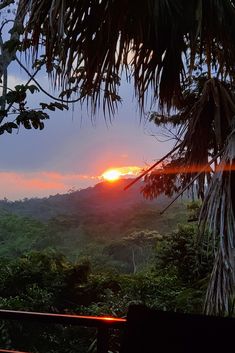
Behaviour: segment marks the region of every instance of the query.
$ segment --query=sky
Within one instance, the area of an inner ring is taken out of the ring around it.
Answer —
[[[140,172],[142,168],[149,166],[169,151],[172,141],[161,142],[167,138],[161,136],[153,123],[148,123],[145,118],[140,116],[135,98],[133,96],[133,87],[123,79],[120,91],[122,103],[111,122],[105,120],[101,110],[92,120],[86,109],[77,104],[68,111],[49,112],[50,118],[45,124],[44,130],[26,130],[22,128],[18,132],[11,135],[6,133],[0,136],[0,199],[6,198],[10,200],[15,200],[33,197],[43,197],[88,187],[94,185],[102,180],[101,175],[108,169],[125,167],[124,174],[127,173],[127,167],[140,167],[135,169],[135,173]],[[22,70],[14,63],[9,70],[9,87],[26,82],[27,77]],[[31,107],[38,107],[40,102],[49,102],[50,100],[41,93],[32,95],[28,99],[27,104]],[[50,91],[50,85],[47,75],[42,72],[36,77],[43,87]]]

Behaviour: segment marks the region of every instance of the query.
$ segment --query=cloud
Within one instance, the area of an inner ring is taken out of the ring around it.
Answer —
[[[109,168],[98,178],[103,179],[103,175],[107,172],[111,170],[113,171],[114,169],[117,173],[118,171],[119,176],[124,177],[132,177],[136,176],[142,172],[143,170],[143,168],[136,166],[126,166],[122,167],[113,167]]]
[[[135,176],[139,174],[141,171],[142,173],[142,168],[141,168],[137,166],[127,166],[125,167],[121,167],[117,168],[120,173],[120,175],[125,176]]]
[[[6,198],[12,200],[22,199],[26,197],[43,197],[59,193],[65,193],[72,189],[75,190],[92,186],[99,182],[103,179],[102,176],[90,175],[74,173],[62,173],[51,171],[27,172],[16,172],[0,171],[0,199]],[[120,171],[120,175],[124,177],[127,176],[136,176],[141,170],[141,168],[136,166],[127,166],[115,168]]]
[[[5,172],[1,171],[0,174],[0,199],[5,197],[11,200],[21,199],[27,197],[41,197],[48,196],[52,194],[61,193],[65,193],[72,189],[76,189],[85,188],[89,186],[93,185],[99,181],[98,177],[94,176],[85,175],[79,174],[66,174],[55,172],[48,171],[23,173],[21,172]]]
[[[10,74],[9,76],[8,74],[8,86],[10,89],[14,89],[15,86],[24,84],[28,81],[22,79],[20,76]]]
[[[25,84],[26,82],[26,80],[24,80],[19,76],[11,74],[9,74],[7,78],[7,86],[9,89],[14,90],[15,86]],[[0,94],[2,94],[2,87],[0,87]]]

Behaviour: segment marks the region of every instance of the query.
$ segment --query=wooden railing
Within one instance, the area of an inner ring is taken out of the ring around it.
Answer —
[[[127,315],[127,319],[108,317],[102,317],[43,313],[5,310],[0,310],[0,320],[36,321],[46,324],[61,324],[65,326],[73,325],[77,326],[92,327],[97,328],[97,353],[108,353],[109,349],[109,345],[110,329],[115,329],[124,330],[120,351],[122,353],[151,353],[155,352],[174,353],[231,353],[235,352],[234,340],[235,324],[235,318],[223,318],[210,316],[185,314],[173,312],[167,312],[150,309],[140,305],[141,306],[130,306]],[[0,353],[25,353],[23,352],[7,350],[0,347]]]
[[[0,310],[0,320],[7,320],[28,321],[33,321],[45,323],[68,325],[78,326],[93,327],[97,329],[97,353],[108,353],[109,337],[109,329],[123,329],[126,324],[126,319],[120,318],[107,317],[85,316],[77,315],[61,314],[57,314],[34,312],[17,311],[7,310]],[[10,350],[0,349],[0,352],[14,352]]]

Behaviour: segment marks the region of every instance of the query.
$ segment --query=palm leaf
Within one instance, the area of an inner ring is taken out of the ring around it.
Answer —
[[[20,0],[20,6],[24,11],[25,19],[29,15],[26,27],[26,35],[31,36],[36,50],[42,37],[45,41],[45,51],[48,71],[56,70],[53,66],[54,57],[59,60],[59,69],[57,73],[62,85],[68,85],[70,77],[76,77],[77,83],[80,88],[80,94],[90,97],[95,110],[101,99],[110,110],[116,105],[115,97],[118,91],[118,84],[113,77],[120,76],[123,69],[129,70],[134,79],[135,90],[141,107],[144,108],[146,93],[150,87],[154,99],[160,98],[160,104],[169,108],[173,106],[179,107],[182,103],[185,73],[187,69],[182,58],[186,56],[191,63],[189,68],[193,68],[196,58],[206,58],[209,73],[216,67],[223,78],[228,74],[233,78],[235,59],[235,13],[233,0],[209,0],[205,1],[197,0],[155,0],[137,1],[115,0],[55,0],[50,2],[45,0]],[[85,67],[82,75],[76,75],[81,65]]]
[[[184,154],[184,160],[185,168],[184,173],[186,174],[185,183],[190,183],[190,180],[195,176],[195,172],[190,170],[200,170],[204,166],[206,167],[209,163],[209,159],[215,156],[218,152],[224,148],[226,138],[230,131],[232,119],[235,114],[235,100],[232,93],[225,84],[216,79],[211,79],[206,81],[201,92],[189,111],[187,111],[188,119],[185,129],[186,130],[181,148],[180,153]],[[203,196],[206,183],[211,174],[206,172],[201,174],[198,180],[198,195]]]
[[[192,188],[191,182],[200,171],[193,185],[196,190],[199,197],[204,198],[205,188],[209,184],[213,170],[210,166],[212,159],[216,165],[219,159],[216,156],[220,155],[225,145],[227,136],[231,130],[231,125],[235,112],[235,99],[230,86],[214,78],[209,80],[204,80],[204,84],[192,91],[186,93],[185,104],[177,114],[169,117],[161,114],[153,113],[150,114],[150,120],[154,120],[157,125],[159,126],[171,123],[174,126],[179,126],[178,139],[181,143],[177,154],[173,153],[168,158],[168,163],[160,170],[154,170],[144,178],[146,183],[143,189],[144,196],[152,198],[157,197],[160,193],[164,193],[165,187],[165,194],[170,195],[183,189],[188,185]]]

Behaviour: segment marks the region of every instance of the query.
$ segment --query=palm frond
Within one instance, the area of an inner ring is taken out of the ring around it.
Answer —
[[[177,154],[172,154],[162,170],[154,170],[144,178],[146,183],[143,189],[143,194],[147,197],[153,198],[158,196],[161,192],[171,196],[175,193],[188,186],[192,187],[191,183],[197,175],[196,181],[193,184],[199,197],[204,198],[205,188],[209,184],[213,170],[210,166],[212,161],[216,164],[219,159],[220,154],[224,148],[227,136],[231,130],[231,124],[235,115],[235,98],[233,92],[225,83],[213,78],[214,79],[204,80],[204,83],[200,89],[198,87],[190,93],[186,92],[187,97],[185,104],[178,113],[172,116],[168,116],[156,113],[150,113],[150,121],[153,120],[159,126],[171,123],[171,124],[180,126],[178,137],[182,142]]]
[[[159,168],[154,170],[150,173],[146,174],[144,180],[144,185],[141,189],[143,196],[147,199],[153,200],[153,199],[158,197],[159,195],[164,194],[169,197],[171,197],[176,193],[180,191],[182,187],[183,181],[181,177],[182,175],[178,172],[183,164],[183,159],[178,157],[178,154],[172,156],[170,160],[165,160]]]
[[[185,181],[189,184],[191,179],[195,176],[195,172],[190,172],[193,165],[196,170],[208,165],[209,161],[209,158],[213,157],[224,148],[225,141],[231,129],[231,123],[235,113],[235,99],[232,91],[227,88],[225,84],[214,78],[205,82],[202,92],[199,94],[198,98],[187,113],[188,115],[188,121],[185,128],[186,132],[183,138],[183,142],[179,152],[184,154],[185,172],[187,176]],[[202,196],[204,193],[206,183],[211,175],[205,172],[201,174],[198,180],[198,194]]]
[[[209,73],[216,68],[222,77],[234,77],[235,51],[235,12],[233,2],[229,0],[209,0],[205,1],[197,0],[148,0],[144,1],[108,0],[56,0],[52,1],[40,0],[20,0],[20,5],[24,12],[27,21],[26,28],[26,35],[31,36],[33,45],[37,51],[40,39],[44,40],[47,63],[47,68],[49,72],[55,71],[63,85],[69,85],[70,79],[75,77],[80,90],[79,94],[90,98],[94,108],[98,107],[101,99],[111,112],[116,103],[115,98],[118,94],[118,82],[113,78],[121,75],[122,70],[128,70],[133,77],[136,92],[140,106],[144,108],[146,93],[150,87],[153,99],[160,98],[160,104],[169,109],[173,106],[180,107],[183,101],[182,93],[186,68],[182,57],[188,57],[192,70],[197,56],[206,58]],[[56,57],[59,61],[58,70],[53,65],[53,61]]]

